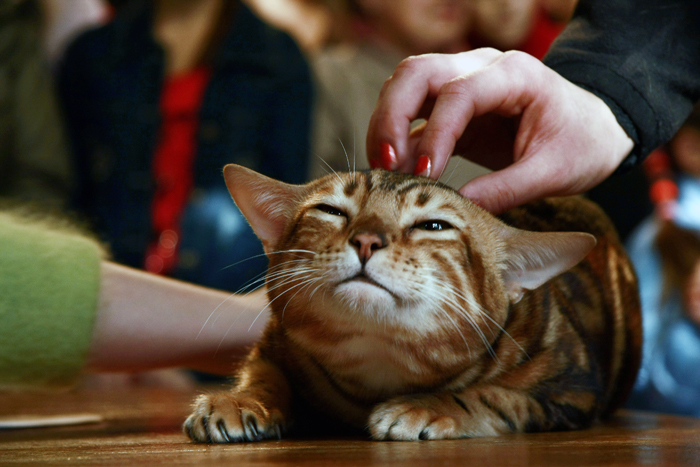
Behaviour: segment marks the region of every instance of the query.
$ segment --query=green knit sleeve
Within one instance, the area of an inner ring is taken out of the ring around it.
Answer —
[[[0,388],[17,388],[43,386],[62,386],[74,382],[84,364],[90,342],[99,293],[101,249],[96,242],[77,233],[35,224],[0,211]]]

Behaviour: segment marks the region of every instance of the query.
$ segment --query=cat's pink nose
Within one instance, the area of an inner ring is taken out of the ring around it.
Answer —
[[[373,232],[362,231],[355,234],[350,238],[350,243],[357,248],[359,258],[362,264],[365,264],[375,251],[386,246],[386,242],[383,235]]]

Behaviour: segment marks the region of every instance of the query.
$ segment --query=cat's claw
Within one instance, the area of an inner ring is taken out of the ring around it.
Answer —
[[[457,417],[453,416],[454,408],[450,406],[451,397],[444,398],[437,395],[422,395],[396,398],[381,404],[374,408],[369,418],[369,429],[373,438],[379,440],[416,440],[464,438],[468,434],[459,429],[461,424]]]
[[[195,401],[193,413],[185,421],[183,428],[188,437],[196,442],[227,443],[257,441],[269,439],[280,439],[284,430],[284,423],[282,415],[278,410],[270,410],[257,401],[252,399],[224,393],[213,395],[202,395]]]

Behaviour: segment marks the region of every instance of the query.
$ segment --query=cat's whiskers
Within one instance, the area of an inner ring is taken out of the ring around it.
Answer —
[[[477,334],[491,355],[496,358],[495,354],[490,343],[483,332],[479,327],[474,319],[467,310],[464,309],[450,294],[441,291],[439,292],[434,290],[432,296],[441,303],[447,306],[455,312],[459,316],[464,319]],[[449,317],[449,313],[440,306],[436,309]],[[458,332],[462,335],[461,331],[455,321],[450,318],[450,319]]]
[[[462,160],[460,157],[455,164],[447,178],[442,182],[446,185],[449,185],[450,180],[453,178],[456,173],[458,168],[462,165]]]
[[[339,136],[338,141],[339,141],[342,148],[347,162],[348,168],[348,172],[350,172],[354,173],[354,171],[351,167],[349,159],[348,153],[343,143],[341,138]]]
[[[317,156],[328,168],[338,179],[342,184],[342,179],[338,173],[330,165],[329,163],[319,156]]]
[[[250,305],[240,311],[229,326],[223,336],[217,348],[217,352],[228,334],[232,328],[238,321],[250,309]],[[238,294],[238,292],[232,294],[224,300],[214,309],[200,329],[195,339],[197,340],[206,327],[211,318],[222,305]],[[251,330],[256,321],[269,306],[269,303],[258,313],[246,332]],[[216,318],[211,323],[211,327],[213,328],[219,318],[226,310],[222,310]]]
[[[285,286],[290,283],[299,279],[306,281],[309,274],[321,271],[319,268],[311,266],[305,266],[303,267],[295,267],[291,269],[285,269],[269,274],[267,278],[269,285],[273,282],[279,282],[272,286],[268,286],[268,291],[273,291]],[[299,278],[299,276],[308,276],[304,277]],[[323,278],[323,275],[319,276]]]
[[[289,298],[282,311],[281,315],[282,319],[289,304],[298,294],[304,290],[310,288],[314,284],[320,281],[325,277],[322,274],[321,276],[309,279],[302,283],[298,284],[300,286],[306,284],[306,286],[301,288]],[[302,317],[302,321],[305,314],[306,308],[304,308],[304,314]],[[289,291],[285,291],[285,293],[287,292]]]
[[[214,326],[220,317],[227,309],[223,309],[217,316],[217,313],[224,304],[237,295],[253,291],[264,285],[268,277],[272,276],[269,271],[282,267],[291,263],[310,261],[310,258],[303,258],[288,261],[278,264],[266,272],[260,273],[250,280],[236,291],[230,295],[214,308],[203,324],[194,340],[197,340],[210,322],[212,327]],[[308,250],[286,250],[274,253],[302,252],[316,254]],[[249,307],[240,311],[231,326],[244,314],[248,311]],[[216,317],[212,320],[215,315]]]
[[[207,318],[200,329],[200,330],[195,338],[195,342],[199,338],[202,333],[210,320],[223,304],[227,302],[236,295],[236,293],[232,293],[218,305],[214,309]],[[244,313],[248,310],[248,306],[240,312],[236,320]],[[212,328],[218,318],[218,317],[212,323]]]
[[[310,303],[311,301],[313,296],[319,288],[323,286],[324,282],[320,282],[325,278],[327,274],[328,273],[323,274],[317,278],[317,281],[322,283],[319,284],[309,296],[308,299]],[[306,315],[306,311],[307,311],[309,307],[304,307],[304,310],[300,319],[302,323]],[[328,289],[329,288],[325,288],[324,291],[324,295],[321,300],[325,300],[325,294]],[[313,283],[308,285],[308,289],[309,288],[313,285]],[[286,306],[285,304],[285,310],[286,308],[287,304]]]
[[[268,279],[272,274],[274,274],[285,271],[293,270],[293,268],[304,267],[308,267],[303,265],[303,263],[309,263],[312,259],[294,259],[296,260],[291,260],[281,263],[269,268],[267,274]]]
[[[481,318],[481,322],[487,326],[493,339],[494,339],[498,336],[484,318],[488,318],[489,322],[495,325],[500,331],[505,332],[505,330],[494,320],[490,316],[483,308],[473,297],[472,295],[467,295],[453,285],[451,284],[444,284],[445,289],[452,294],[458,299],[460,299],[467,304],[471,312],[476,312],[477,317]],[[460,305],[460,312],[468,313],[464,307]]]
[[[278,299],[284,295],[280,294],[279,296],[272,300],[268,302],[268,304],[260,310],[260,311],[256,316],[248,328],[247,332],[251,332],[250,331],[260,317],[266,310],[270,308],[273,303]],[[217,353],[226,337],[235,323],[235,320],[229,327],[222,338],[217,347]]]
[[[356,150],[356,128],[354,128],[353,131],[353,167],[352,171],[353,175],[355,174],[356,170],[356,157],[357,159]]]
[[[274,291],[291,283],[300,280],[307,280],[309,273],[316,272],[318,269],[308,268],[303,269],[287,270],[276,273],[269,277],[269,283],[276,282],[276,284],[272,286],[268,286],[268,292]]]
[[[292,260],[288,261],[269,269],[267,273],[264,272],[257,275],[246,283],[234,293],[234,295],[244,293],[248,293],[255,290],[264,285],[267,279],[271,277],[270,271],[289,263],[302,262],[311,261],[308,259],[299,259],[297,260]]]
[[[313,258],[301,258],[297,259],[292,259],[268,268],[268,270],[257,275],[241,287],[236,293],[242,293],[252,288],[257,289],[258,286],[264,285],[265,282],[270,276],[271,271],[275,271],[293,263],[301,263],[311,261]],[[307,250],[284,250],[276,253],[309,253],[314,255],[317,253]]]
[[[315,252],[308,250],[299,249],[297,250],[284,250],[273,252],[257,254],[246,258],[221,268],[222,271],[238,265],[247,261],[261,257],[277,254],[282,254],[294,252],[299,252],[308,253],[313,255],[317,254]],[[264,272],[261,274],[265,274]]]
[[[325,278],[325,274],[321,274],[321,275],[309,278],[302,278],[301,282],[294,279],[290,280],[286,280],[268,290],[275,290],[288,285],[294,280],[296,282],[292,286],[284,290],[274,299],[269,302],[268,306],[294,289],[299,287],[299,290],[291,297],[287,301],[282,311],[281,316],[283,319],[287,307],[296,295],[300,292]],[[298,276],[298,271],[290,271],[290,277]],[[319,271],[319,269],[310,269],[307,271],[300,271],[305,273]]]
[[[325,285],[322,283],[320,284],[319,284],[309,296],[309,300],[311,300],[318,289],[323,285]],[[319,279],[325,278],[325,277],[327,273],[320,276]],[[325,295],[325,291],[324,289],[324,293]]]
[[[280,278],[287,279],[287,277],[297,276],[301,273],[306,273],[310,271],[314,271],[314,268],[301,268],[299,269],[279,271],[271,275],[277,280]],[[220,341],[216,351],[217,354],[226,337],[238,320],[249,308],[247,307],[241,311],[231,324],[230,324]],[[266,306],[261,309],[253,320],[248,329],[247,332],[249,332],[263,313],[267,310],[276,299],[272,299]],[[221,303],[212,313],[202,327],[197,337],[201,334],[210,318],[220,306],[232,297],[236,295],[236,293],[234,293]],[[276,287],[269,288],[268,290],[273,290],[278,287],[286,285],[289,281],[286,281]],[[309,261],[307,260],[292,260],[295,261]],[[259,280],[265,280],[265,277]]]
[[[471,361],[471,349],[466,338],[462,332],[458,325],[450,315],[440,306],[437,311],[438,311],[452,323],[455,329],[461,337],[467,349],[469,358]]]
[[[454,294],[465,301],[482,319],[486,318],[492,323],[520,349],[527,358],[530,359],[530,357],[523,347],[509,333],[497,322],[496,322],[484,308],[470,296],[466,296],[453,286],[449,284],[444,284],[445,287],[449,287],[449,290]]]
[[[215,355],[217,354],[226,337],[230,331],[237,320],[237,318],[227,329],[220,341],[218,345],[216,350]],[[267,305],[261,309],[252,322],[247,330],[249,332],[262,314],[269,308],[270,304]]]

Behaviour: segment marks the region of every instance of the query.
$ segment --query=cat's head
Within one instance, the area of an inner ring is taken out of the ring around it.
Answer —
[[[361,322],[368,326],[402,326],[423,332],[439,326],[490,329],[489,320],[503,325],[509,304],[519,301],[525,289],[533,289],[579,262],[595,245],[594,236],[582,233],[544,233],[524,231],[510,227],[449,188],[428,179],[378,170],[364,172],[332,174],[305,185],[290,185],[269,178],[241,166],[227,165],[224,172],[227,185],[236,203],[262,242],[270,261],[267,282],[274,313],[284,313],[289,320],[299,313],[329,322],[335,319]]]

